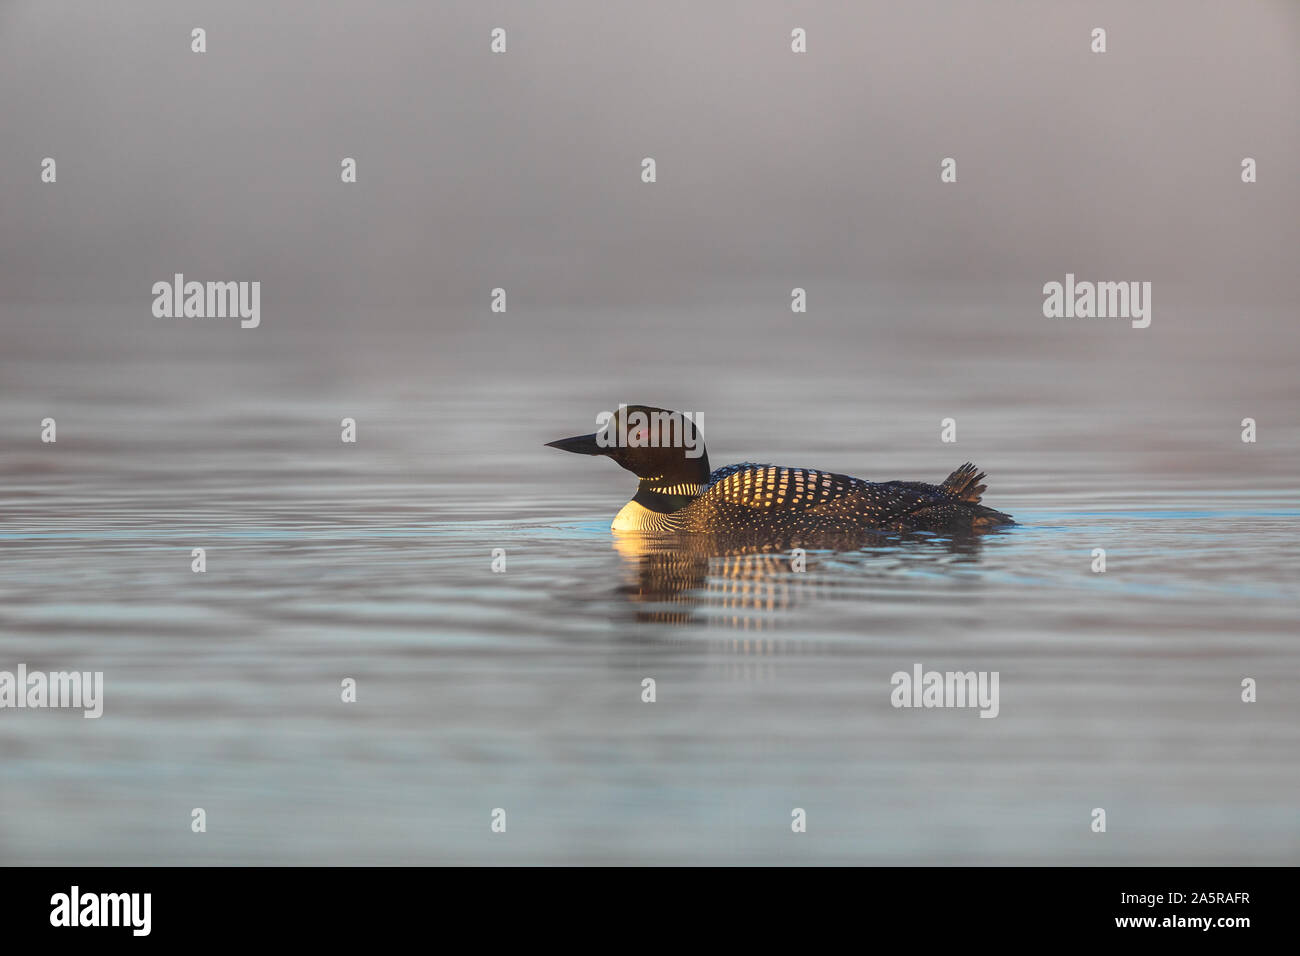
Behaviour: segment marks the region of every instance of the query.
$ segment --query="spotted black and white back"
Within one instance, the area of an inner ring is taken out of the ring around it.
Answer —
[[[845,475],[804,468],[795,468],[746,462],[718,469],[711,476],[707,493],[718,496],[727,503],[756,508],[793,508],[803,510],[831,501],[866,486],[868,482]]]

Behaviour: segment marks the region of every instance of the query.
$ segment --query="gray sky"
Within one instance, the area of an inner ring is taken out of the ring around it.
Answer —
[[[11,0],[0,7],[0,302],[138,302],[147,309],[151,284],[180,270],[193,279],[261,280],[264,303],[482,307],[492,286],[509,288],[512,308],[707,303],[720,287],[749,287],[757,297],[798,284],[888,281],[931,288],[974,282],[1036,287],[1071,270],[1086,278],[1148,280],[1189,300],[1291,304],[1300,237],[1300,4],[1286,2],[988,3],[582,2],[76,2]],[[808,30],[808,54],[791,54],[788,35],[796,25]],[[359,184],[339,182],[341,157],[359,160]],[[1109,53],[1088,52],[1092,27],[1107,28]],[[1240,183],[1241,157],[1258,159],[1259,183]],[[508,29],[508,53],[488,51],[491,27]],[[957,158],[958,184],[939,183],[939,161]],[[640,183],[641,157],[657,158],[659,182]],[[190,53],[191,27],[207,29],[208,53]],[[40,183],[42,157],[57,159],[58,184]]]

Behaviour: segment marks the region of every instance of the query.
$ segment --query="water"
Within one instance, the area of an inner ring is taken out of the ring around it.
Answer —
[[[910,305],[882,290],[868,306],[825,310],[795,326],[778,306],[653,313],[592,310],[512,316],[508,334],[477,314],[377,316],[336,311],[266,319],[260,331],[151,319],[146,311],[6,307],[0,430],[0,668],[103,670],[107,689],[101,720],[66,711],[0,712],[0,860],[6,863],[1300,863],[1300,655],[1297,648],[1295,352],[1286,316],[1257,311],[1236,323],[1171,305],[1149,330],[1028,320],[1008,309]],[[968,457],[989,472],[986,501],[1022,523],[974,542],[888,541],[850,553],[811,553],[804,574],[773,554],[714,556],[612,537],[607,523],[631,492],[629,477],[610,463],[547,450],[543,442],[594,428],[594,414],[626,400],[700,411],[713,466],[751,459],[834,469],[875,479],[940,479]],[[919,662],[927,669],[1000,671],[1000,714],[891,708],[889,675]],[[57,419],[58,444],[39,443],[39,421]],[[339,442],[342,417],[358,420],[357,445]],[[957,419],[958,444],[939,443],[943,417]],[[1244,416],[1260,422],[1256,445],[1239,441]],[[1259,680],[1258,703],[1240,701],[1242,678]],[[1106,808],[1108,833],[1089,832],[1092,808]],[[190,572],[193,547],[207,549],[207,573]],[[808,833],[790,833],[794,807],[807,810]],[[358,702],[340,702],[340,681],[356,679]],[[194,807],[207,811],[207,833],[190,832]],[[505,549],[507,573],[491,573],[492,549]],[[656,679],[657,702],[641,703],[643,678]],[[507,833],[490,832],[493,809],[506,810]],[[1107,549],[1107,573],[1090,571],[1096,547]]]

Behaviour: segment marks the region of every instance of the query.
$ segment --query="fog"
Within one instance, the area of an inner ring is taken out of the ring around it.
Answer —
[[[509,288],[512,307],[686,306],[782,295],[796,284],[859,289],[881,281],[976,300],[987,285],[1037,291],[1069,271],[1090,278],[1154,281],[1161,301],[1289,304],[1300,230],[1300,7],[1292,3],[821,3],[803,9],[784,3],[213,2],[26,2],[0,7],[0,302],[150,303],[150,285],[181,271],[191,278],[263,282],[267,304],[455,308],[485,305],[491,287]],[[357,159],[358,183],[340,182],[342,158]],[[1242,184],[1240,161],[1257,159],[1258,183]],[[807,54],[790,52],[792,28],[807,30]],[[491,29],[507,30],[507,53],[489,51]],[[207,30],[207,53],[191,53],[191,28]],[[939,182],[944,157],[957,160],[957,183]],[[1089,51],[1095,26],[1107,29],[1107,53]],[[656,159],[658,182],[641,183],[642,158]],[[42,158],[57,160],[57,183],[41,182]]]

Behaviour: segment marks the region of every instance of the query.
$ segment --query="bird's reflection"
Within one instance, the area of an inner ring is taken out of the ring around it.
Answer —
[[[743,630],[769,630],[779,625],[781,613],[817,600],[834,599],[837,593],[861,594],[852,588],[863,576],[892,576],[917,568],[961,565],[979,561],[982,535],[973,533],[955,537],[929,534],[868,534],[823,536],[813,539],[755,542],[709,535],[656,535],[640,533],[614,533],[614,546],[624,562],[624,580],[620,590],[637,621],[667,624],[699,624]],[[846,574],[854,565],[862,569],[858,574]]]

